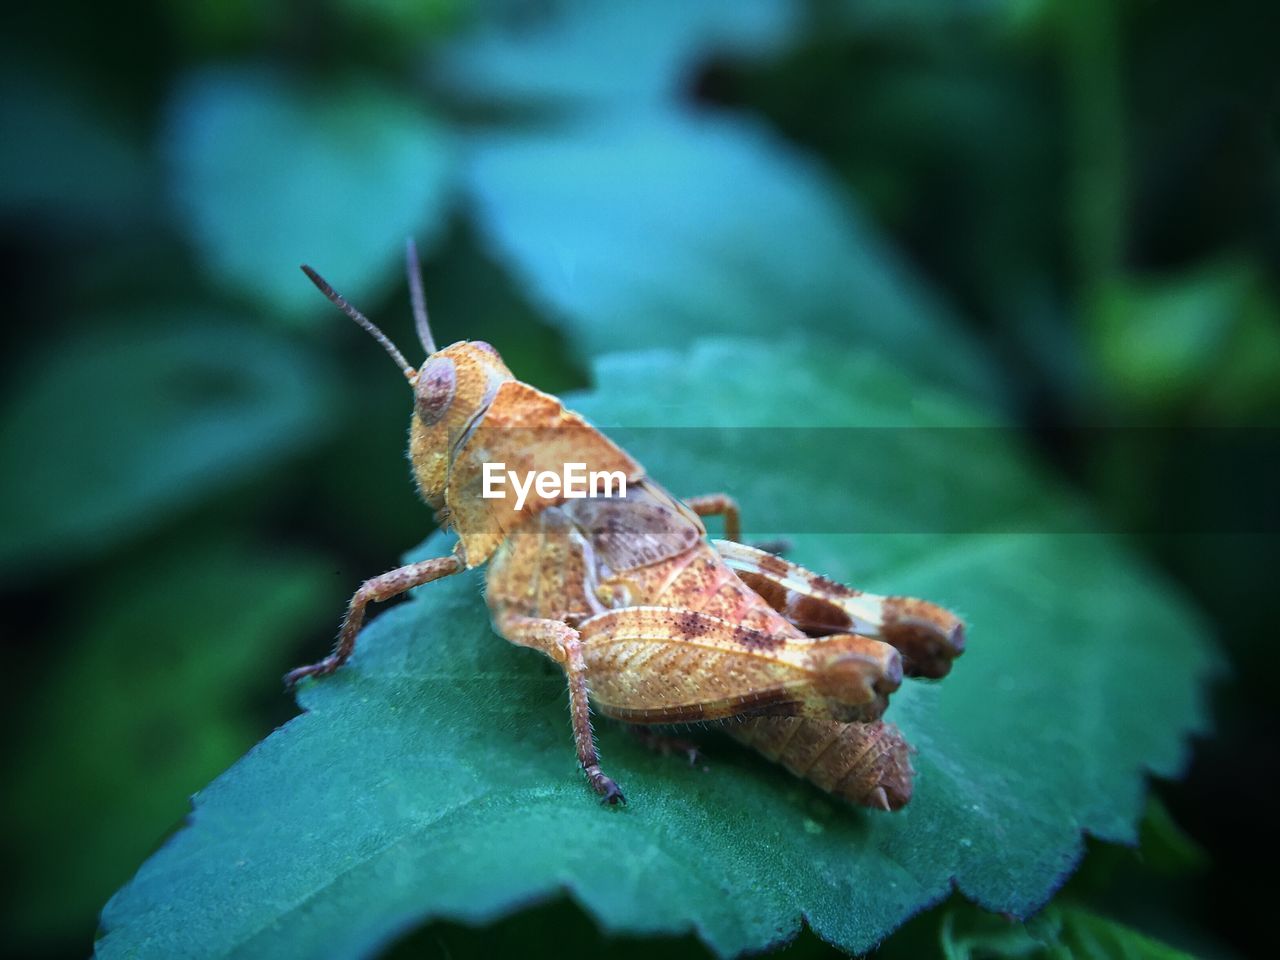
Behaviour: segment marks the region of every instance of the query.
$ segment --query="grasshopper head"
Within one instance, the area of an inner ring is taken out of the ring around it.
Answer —
[[[317,287],[347,315],[371,334],[394,360],[414,390],[415,402],[410,431],[410,456],[416,481],[423,497],[435,510],[442,508],[452,454],[484,414],[502,382],[515,379],[494,347],[482,341],[460,341],[438,351],[430,331],[416,249],[411,238],[406,244],[406,265],[417,332],[428,357],[416,371],[386,335],[351,305],[308,265],[301,268]]]
[[[420,494],[437,511],[443,506],[450,464],[455,452],[483,416],[501,384],[515,378],[492,345],[481,341],[460,341],[430,355],[416,375],[414,411],[410,429],[410,458]]]

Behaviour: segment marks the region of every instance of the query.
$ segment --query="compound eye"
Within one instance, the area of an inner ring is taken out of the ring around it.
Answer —
[[[419,372],[416,394],[415,408],[418,419],[426,426],[433,426],[442,419],[452,403],[456,392],[457,383],[456,370],[452,359],[445,357],[436,357],[429,360]]]

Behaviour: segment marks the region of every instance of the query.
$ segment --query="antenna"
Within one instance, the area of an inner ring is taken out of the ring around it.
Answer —
[[[414,239],[410,236],[406,241],[405,258],[407,275],[415,323],[419,339],[428,356],[438,351],[430,330],[422,279],[421,264]]]
[[[301,269],[321,292],[349,317],[374,337],[377,341],[399,366],[407,379],[411,381],[416,377],[417,372],[405,359],[403,355],[394,344],[381,330],[337,292],[311,267],[304,264]]]

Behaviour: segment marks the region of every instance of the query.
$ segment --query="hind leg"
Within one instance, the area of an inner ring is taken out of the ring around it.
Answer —
[[[849,632],[886,641],[902,653],[904,669],[909,676],[937,679],[947,675],[954,660],[964,651],[965,631],[963,622],[948,610],[930,602],[909,597],[872,595],[844,586],[782,558],[746,545],[719,540],[711,542],[724,560],[747,585],[794,625],[814,636]]]
[[[692,741],[665,733],[640,724],[627,724],[627,731],[647,748],[664,756],[679,754],[687,758],[690,766],[696,766],[703,758],[698,744]]]

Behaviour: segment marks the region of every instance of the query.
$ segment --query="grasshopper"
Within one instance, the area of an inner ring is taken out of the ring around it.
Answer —
[[[593,735],[591,710],[639,726],[726,721],[729,733],[820,788],[858,804],[888,810],[903,807],[911,795],[910,746],[881,716],[904,676],[941,678],[964,648],[964,625],[951,612],[923,600],[867,594],[842,586],[776,555],[741,543],[739,506],[724,493],[679,500],[656,483],[631,456],[554,397],[516,379],[491,344],[463,340],[439,350],[432,339],[416,252],[409,240],[406,263],[416,328],[427,358],[415,369],[385,335],[308,266],[301,268],[328,298],[378,340],[400,368],[415,394],[408,451],[417,488],[440,524],[458,536],[452,554],[402,566],[364,582],[352,597],[331,655],[287,674],[285,684],[333,673],[351,656],[369,604],[487,562],[486,597],[495,630],[511,643],[541,651],[562,669],[567,679],[573,738],[585,778],[605,804],[626,802],[618,785],[603,772]],[[510,490],[481,497],[484,464],[496,461],[531,471],[558,469],[570,462],[627,480],[621,496],[571,500],[541,488],[516,501]],[[702,517],[722,516],[726,539],[709,540]]]

